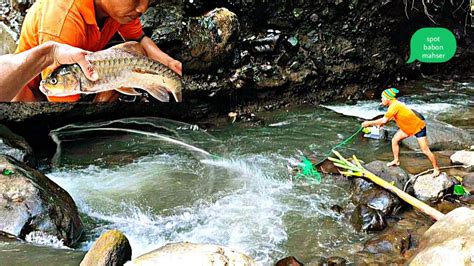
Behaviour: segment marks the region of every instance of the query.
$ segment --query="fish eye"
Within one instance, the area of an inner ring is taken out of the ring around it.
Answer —
[[[58,81],[57,80],[56,78],[52,78],[51,77],[50,82],[52,85],[56,85]]]

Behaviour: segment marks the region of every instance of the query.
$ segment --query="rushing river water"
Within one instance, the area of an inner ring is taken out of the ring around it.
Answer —
[[[205,131],[195,126],[157,118],[124,119],[118,122],[89,124],[79,128],[67,127],[54,134],[60,144],[54,161],[54,168],[46,175],[69,192],[78,205],[86,230],[85,239],[77,250],[20,244],[0,244],[0,264],[37,265],[78,265],[84,253],[101,233],[109,229],[119,229],[130,239],[134,257],[170,242],[184,241],[220,244],[234,248],[249,255],[262,265],[269,265],[286,256],[292,255],[306,262],[317,256],[341,256],[350,259],[369,235],[357,232],[330,208],[335,204],[343,206],[349,201],[350,191],[347,183],[334,181],[329,177],[323,177],[322,184],[293,180],[287,166],[299,162],[301,153],[314,154],[320,159],[334,146],[357,130],[361,121],[354,116],[369,118],[384,112],[375,101],[364,101],[353,105],[331,104],[323,106],[303,106],[260,114],[265,121],[265,126],[253,127],[243,124],[230,124],[224,128]],[[431,118],[437,118],[474,132],[474,83],[445,83],[417,82],[402,99],[415,109]],[[358,136],[340,151],[347,155],[355,154],[365,161],[390,158],[390,145],[388,141],[370,140]],[[50,242],[53,247],[61,243]],[[125,131],[111,128],[130,129]]]

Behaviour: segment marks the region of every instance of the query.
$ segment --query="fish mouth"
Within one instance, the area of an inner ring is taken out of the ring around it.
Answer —
[[[40,83],[39,88],[42,93],[47,96],[49,96],[49,92],[48,94],[49,90],[48,89],[44,87],[45,82],[46,84],[45,80],[42,80]]]

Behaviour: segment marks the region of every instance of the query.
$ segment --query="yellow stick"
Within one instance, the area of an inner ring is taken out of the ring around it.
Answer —
[[[414,207],[418,209],[431,217],[436,220],[438,220],[445,216],[444,214],[435,209],[405,192],[399,189],[395,186],[389,183],[383,179],[375,175],[364,168],[363,175],[375,183],[395,194],[402,199]]]
[[[378,185],[384,188],[393,193],[405,201],[409,204],[436,220],[438,220],[445,216],[444,214],[412,196],[388,182],[372,173],[364,168],[362,166],[356,156],[353,156],[354,161],[357,166],[358,170],[357,172],[350,172],[348,171],[340,173],[346,175],[363,176],[367,178]],[[340,158],[341,158],[340,154],[335,154]],[[352,164],[349,168],[356,165]]]

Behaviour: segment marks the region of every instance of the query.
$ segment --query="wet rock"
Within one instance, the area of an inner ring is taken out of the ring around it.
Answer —
[[[89,250],[80,264],[81,266],[85,266],[116,265],[122,265],[131,259],[132,250],[129,242],[125,235],[121,232],[117,230],[109,230],[101,235],[95,242]]]
[[[78,242],[83,230],[81,221],[75,203],[68,193],[39,172],[16,160],[7,156],[0,156],[0,169],[8,169],[14,173],[0,175],[0,222],[0,230],[24,239],[31,235],[49,235],[63,241],[66,246],[73,246]]]
[[[32,148],[29,145],[24,138],[20,136],[15,134],[6,127],[0,124],[0,155],[7,155],[12,157],[19,161],[27,164],[32,167],[36,166],[36,160],[34,156]]]
[[[341,266],[346,265],[347,262],[346,259],[340,257],[334,256],[332,257],[327,258],[327,265],[330,266]]]
[[[14,10],[22,12],[25,12],[27,8],[29,8],[34,2],[34,0],[10,0],[10,4]]]
[[[453,154],[450,158],[451,162],[454,164],[461,164],[467,166],[473,166],[474,164],[474,151],[468,151],[464,150],[462,151],[458,151]]]
[[[166,47],[169,52],[173,47],[176,51],[170,53],[179,53],[182,45],[182,36],[183,25],[182,27],[183,15],[182,6],[179,4],[163,2],[156,5],[150,6],[149,8],[141,18],[144,31],[160,48]]]
[[[17,243],[22,242],[22,240],[11,234],[1,231],[0,232],[0,243]]]
[[[324,257],[317,257],[313,259],[309,262],[304,264],[306,266],[324,266],[328,265],[327,263],[327,259]]]
[[[470,173],[463,176],[462,184],[466,189],[468,191],[472,194],[474,194],[474,173]]]
[[[14,32],[2,22],[0,22],[0,55],[9,54],[13,53],[15,50],[17,45],[16,43],[17,38],[18,40],[18,35]]]
[[[388,215],[396,213],[399,208],[401,207],[401,203],[398,197],[384,189],[379,187],[375,187],[358,194],[353,194],[351,198],[353,203],[356,205],[363,204],[373,209],[380,211],[384,215]]]
[[[453,202],[446,200],[442,200],[442,201],[438,203],[433,207],[444,214],[446,214],[457,208],[462,206],[462,204],[458,202]]]
[[[356,207],[351,216],[350,220],[355,229],[359,231],[379,231],[383,230],[386,226],[386,222],[383,214],[379,211],[362,204],[361,204]]]
[[[474,222],[474,211],[465,207],[461,207],[456,209],[449,213],[439,220],[426,231],[422,238],[418,252],[411,261],[409,265],[466,265],[474,263],[472,255],[474,252],[474,228],[472,225]]]
[[[442,172],[440,175],[434,178],[429,174],[423,175],[417,178],[413,186],[415,197],[423,201],[435,201],[441,198],[446,192],[450,188],[454,185],[453,181],[446,173]]]
[[[427,136],[429,144],[430,150],[457,150],[467,148],[473,143],[473,138],[471,134],[467,131],[463,129],[458,128],[446,123],[441,122],[428,119],[427,122]],[[419,146],[417,141],[415,137],[410,137],[401,142],[413,150],[419,150]]]
[[[386,166],[387,162],[381,161],[374,161],[364,165],[364,169],[365,168],[374,174],[382,178],[389,183],[394,182],[394,185],[398,188],[403,190],[405,183],[409,180],[409,176],[402,168],[398,167],[390,167]]]
[[[213,66],[220,64],[230,55],[234,48],[239,34],[239,22],[236,14],[225,8],[217,8],[200,17],[195,17],[189,18],[184,30],[183,36],[186,41],[183,48],[183,68],[187,71],[194,71],[203,72]]]
[[[277,266],[303,266],[303,264],[294,257],[292,256],[280,260],[274,265]]]
[[[198,244],[186,242],[179,243],[171,243],[136,258],[126,264],[127,265],[198,265],[247,266],[257,265],[254,260],[246,255],[227,247],[209,244]]]
[[[409,248],[410,240],[410,233],[406,230],[397,230],[391,228],[381,234],[374,237],[368,240],[364,245],[363,251],[367,251],[367,252],[376,254],[377,253],[388,253],[397,255],[401,255],[403,252]]]

